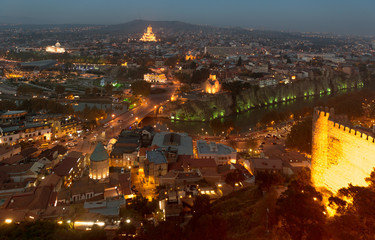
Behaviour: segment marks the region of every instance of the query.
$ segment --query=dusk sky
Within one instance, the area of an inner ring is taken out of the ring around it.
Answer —
[[[17,22],[28,23],[58,23],[109,24],[124,23],[135,19],[156,20],[177,20],[197,24],[206,24],[218,26],[235,26],[274,30],[297,31],[328,32],[343,34],[375,35],[375,16],[373,12],[375,8],[375,0],[286,0],[282,1],[278,0],[191,0],[187,1],[155,0],[33,0],[1,0],[0,15],[0,23],[13,23]]]

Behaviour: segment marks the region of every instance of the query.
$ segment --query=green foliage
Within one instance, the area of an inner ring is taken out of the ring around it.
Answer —
[[[328,100],[327,106],[335,108],[335,114],[343,114],[348,115],[349,118],[353,118],[360,117],[364,115],[366,109],[368,112],[368,116],[375,117],[375,104],[371,101],[375,100],[375,91],[367,90],[361,90],[361,91],[343,94],[335,97]]]
[[[287,147],[290,148],[299,150],[299,151],[311,154],[312,129],[312,118],[307,118],[300,122],[299,122],[293,126],[290,132],[287,137],[286,144]]]
[[[225,182],[229,185],[231,185],[234,189],[235,184],[241,182],[245,180],[245,178],[243,174],[240,170],[237,169],[233,171],[228,173],[225,178]]]
[[[70,114],[74,113],[74,111],[71,105],[63,105],[55,101],[46,99],[36,99],[38,98],[34,99],[24,100],[20,106],[19,105],[18,109],[25,110],[30,113],[36,113],[42,111],[53,114]]]
[[[203,69],[199,70],[196,70],[194,71],[191,79],[191,83],[198,83],[196,84],[202,83],[208,79],[209,77],[210,71],[207,69]]]
[[[268,191],[272,186],[277,185],[283,184],[285,180],[283,176],[282,176],[278,173],[259,172],[256,176],[256,182],[261,190],[266,191]]]
[[[282,194],[277,201],[277,207],[276,212],[281,224],[280,229],[289,235],[290,239],[296,240],[305,239],[323,239],[327,234],[325,228],[326,217],[325,213],[326,211],[322,201],[322,195],[312,186],[308,174],[307,176],[303,171],[302,176],[298,176],[289,184],[288,189],[284,192]],[[305,177],[307,179],[300,180]]]
[[[177,63],[178,59],[178,57],[174,56],[176,57],[171,57],[165,60],[164,64],[167,66],[171,67],[169,68],[174,68]]]
[[[335,239],[372,239],[375,235],[375,208],[373,203],[375,198],[375,172],[373,171],[370,176],[370,177],[365,180],[370,185],[366,187],[349,185],[348,187],[340,189],[336,196],[329,197],[330,206],[336,210],[336,214],[332,220],[328,223],[330,231]]]
[[[179,222],[172,221],[170,220],[166,220],[168,221],[160,222],[157,226],[151,225],[150,224],[146,230],[144,238],[147,240],[171,240],[184,239],[183,236],[183,230],[180,226]]]
[[[107,114],[105,110],[99,109],[95,106],[91,108],[87,106],[85,106],[85,108],[81,111],[77,111],[76,114],[78,116],[82,119],[84,119],[88,121],[97,121],[101,119],[105,119],[107,118]]]
[[[126,78],[133,79],[143,79],[145,74],[150,72],[148,68],[146,66],[142,66],[138,68],[134,68],[128,69],[128,71],[125,76]]]
[[[150,94],[151,90],[151,83],[141,80],[140,81],[136,81],[131,84],[131,89],[134,95],[138,95],[147,96]]]
[[[158,203],[155,199],[150,202],[148,199],[142,196],[136,196],[136,197],[132,199],[131,204],[126,208],[133,210],[133,211],[128,212],[134,214],[134,211],[138,213],[140,215],[138,216],[144,217],[144,215],[153,213],[158,207]]]
[[[181,83],[185,83],[189,84],[191,81],[191,76],[189,74],[180,72],[176,72],[174,75]]]

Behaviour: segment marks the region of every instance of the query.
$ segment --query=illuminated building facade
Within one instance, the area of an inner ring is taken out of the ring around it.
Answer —
[[[312,179],[315,186],[325,188],[334,193],[338,191],[340,188],[347,187],[350,182],[354,185],[366,186],[365,178],[370,176],[371,172],[375,166],[375,145],[374,138],[356,130],[339,123],[334,120],[334,113],[333,109],[329,109],[315,108],[313,117],[312,148]]]
[[[208,80],[204,83],[204,88],[206,93],[213,94],[214,94],[220,91],[221,85],[218,80],[217,81],[216,75],[210,75]]]
[[[154,83],[158,82],[159,83],[165,83],[167,80],[167,76],[166,78],[165,74],[144,74],[144,80],[148,82]]]
[[[140,41],[147,42],[157,42],[157,40],[154,33],[152,31],[152,27],[150,26],[148,26],[146,32],[145,32],[140,40]]]
[[[46,52],[53,53],[65,53],[65,49],[60,46],[62,45],[58,42],[55,42],[57,43],[53,46],[47,46],[46,48]]]
[[[96,146],[93,152],[90,157],[90,178],[93,179],[98,179],[98,180],[107,178],[109,175],[109,156],[102,143],[100,141]]]

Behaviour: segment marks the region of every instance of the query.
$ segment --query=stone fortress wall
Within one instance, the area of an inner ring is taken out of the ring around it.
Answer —
[[[339,122],[334,113],[334,109],[315,107],[313,116],[312,149],[312,179],[315,186],[325,188],[334,193],[338,191],[340,188],[347,187],[350,182],[354,185],[364,186],[367,185],[364,178],[368,177],[375,166],[375,141],[373,137],[357,130],[351,128]]]

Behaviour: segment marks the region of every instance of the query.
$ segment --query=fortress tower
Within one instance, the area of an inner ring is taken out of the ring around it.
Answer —
[[[373,137],[344,125],[337,122],[334,118],[334,110],[326,108],[315,108],[313,116],[312,139],[312,180],[315,186],[328,189],[332,192],[337,192],[340,188],[347,187],[349,183],[356,185],[362,186],[366,185],[365,178],[368,177],[375,166],[375,145]]]

